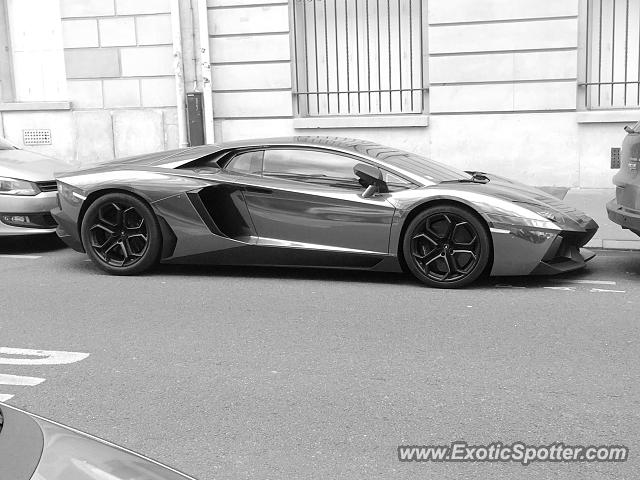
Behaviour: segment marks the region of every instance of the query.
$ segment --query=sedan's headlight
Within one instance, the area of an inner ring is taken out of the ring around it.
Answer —
[[[30,182],[12,178],[0,177],[0,194],[8,195],[27,196],[34,196],[41,193],[37,186]]]

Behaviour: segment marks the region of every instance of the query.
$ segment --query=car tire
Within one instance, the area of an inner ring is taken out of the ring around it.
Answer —
[[[124,193],[111,193],[98,198],[89,206],[82,221],[81,232],[83,246],[92,262],[103,270],[114,275],[134,275],[147,271],[158,263],[162,245],[162,237],[158,220],[150,206],[140,199],[132,195]]]
[[[402,242],[402,250],[405,263],[413,276],[428,286],[439,288],[459,288],[469,285],[480,277],[486,269],[491,255],[491,241],[486,226],[474,213],[454,205],[438,205],[424,209],[412,219],[405,232]]]

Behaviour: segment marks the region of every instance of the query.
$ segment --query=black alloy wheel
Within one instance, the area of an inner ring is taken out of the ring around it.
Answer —
[[[462,208],[452,205],[444,205],[427,208],[413,219],[406,230],[403,242],[403,250],[404,258],[409,269],[417,279],[430,286],[441,288],[455,288],[468,285],[478,278],[486,269],[490,255],[491,242],[486,228],[476,215]]]
[[[160,230],[157,219],[149,206],[138,198],[124,193],[112,193],[99,198],[89,207],[83,219],[81,231],[84,248],[93,262],[108,273],[120,275],[129,275],[143,272],[157,263],[162,243]]]

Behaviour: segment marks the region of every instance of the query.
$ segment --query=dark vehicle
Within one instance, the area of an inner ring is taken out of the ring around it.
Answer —
[[[105,441],[0,402],[0,480],[28,480],[32,478],[38,480],[141,480],[145,479],[166,480],[195,480],[190,477],[162,464]]]
[[[613,182],[616,186],[616,197],[607,204],[608,217],[614,222],[640,236],[640,178],[637,173],[640,166],[640,121],[633,127],[624,127],[627,134],[622,145],[620,160],[620,170],[613,178]]]
[[[497,176],[475,172],[464,172],[419,156],[366,141],[318,137],[289,138],[246,141],[176,150],[131,158],[57,177],[60,206],[52,212],[59,225],[58,235],[77,251],[86,252],[97,266],[112,274],[137,274],[160,262],[166,263],[266,265],[328,267],[397,272],[407,269],[418,279],[433,287],[458,287],[469,284],[485,272],[495,275],[555,274],[581,268],[593,254],[579,251],[599,228],[592,219],[539,190]]]

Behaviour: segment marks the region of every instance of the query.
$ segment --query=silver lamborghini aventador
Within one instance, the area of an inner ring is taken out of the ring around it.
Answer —
[[[411,272],[418,280],[435,287],[459,287],[471,283],[483,274],[500,275],[555,274],[582,268],[594,254],[582,249],[599,228],[592,219],[540,190],[487,173],[461,171],[417,155],[366,141],[323,137],[298,137],[245,141],[175,150],[125,159],[57,177],[59,205],[53,212],[60,237],[76,250],[87,253],[96,266],[115,275],[142,273],[158,263],[226,264],[325,267]]]

